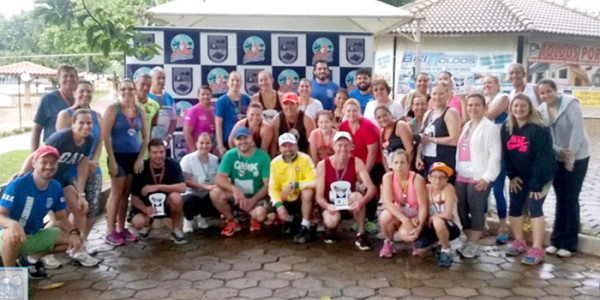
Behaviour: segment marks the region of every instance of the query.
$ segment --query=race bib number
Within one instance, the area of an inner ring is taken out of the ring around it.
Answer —
[[[336,181],[331,184],[330,187],[329,197],[331,202],[332,202],[337,210],[347,210],[349,207],[349,199],[351,192],[351,184],[346,181]]]

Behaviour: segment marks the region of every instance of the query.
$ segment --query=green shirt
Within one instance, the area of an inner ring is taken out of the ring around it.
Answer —
[[[239,156],[237,147],[227,151],[224,155],[218,170],[219,173],[224,173],[228,175],[232,183],[243,192],[246,197],[250,198],[260,190],[264,184],[263,179],[269,179],[270,159],[267,153],[260,149],[256,148],[254,154],[250,157]]]
[[[143,108],[146,113],[146,114],[148,121],[148,126],[150,130],[151,128],[153,119],[160,109],[160,104],[156,101],[148,97],[145,103],[140,103],[138,100],[138,104]],[[148,151],[146,150],[144,155],[144,159],[148,159]],[[142,135],[140,130],[140,140],[142,139]]]

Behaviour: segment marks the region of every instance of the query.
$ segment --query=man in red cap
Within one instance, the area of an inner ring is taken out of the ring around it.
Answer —
[[[15,262],[24,267],[29,267],[30,278],[45,278],[46,274],[42,263],[37,259],[48,253],[68,250],[72,252],[77,252],[81,250],[83,243],[81,232],[68,221],[68,215],[65,209],[66,205],[61,184],[53,178],[58,168],[59,153],[56,148],[49,146],[42,146],[37,149],[33,157],[33,171],[15,179],[5,189],[0,200],[0,252],[4,267],[15,266]],[[55,213],[55,228],[43,228],[43,217],[51,210]]]
[[[284,93],[282,100],[282,110],[271,122],[274,132],[274,136],[280,136],[284,133],[288,132],[294,135],[298,142],[298,146],[299,150],[305,153],[309,153],[309,147],[308,138],[315,127],[314,121],[309,117],[304,114],[304,112],[299,109],[298,96],[293,92]],[[278,146],[276,142],[272,142],[271,145],[271,149],[270,153],[273,158],[278,152]]]

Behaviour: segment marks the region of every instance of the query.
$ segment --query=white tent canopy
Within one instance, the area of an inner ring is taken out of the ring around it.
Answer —
[[[289,31],[336,31],[370,33],[377,35],[387,33],[398,26],[411,21],[413,17],[410,12],[375,0],[202,0],[176,0],[150,9],[146,12],[149,16],[163,20],[171,26],[188,28],[254,30],[263,29]]]

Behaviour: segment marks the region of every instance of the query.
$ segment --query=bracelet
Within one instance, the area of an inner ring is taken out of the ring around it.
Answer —
[[[279,202],[277,202],[276,204],[275,202],[275,206],[274,204],[276,210],[279,210],[282,206],[283,208],[283,203]]]
[[[79,229],[75,228],[73,229],[68,233],[71,235],[75,234],[77,235],[81,235],[81,233]]]
[[[86,193],[78,193],[79,198],[80,197],[84,197],[85,198],[86,197]]]

